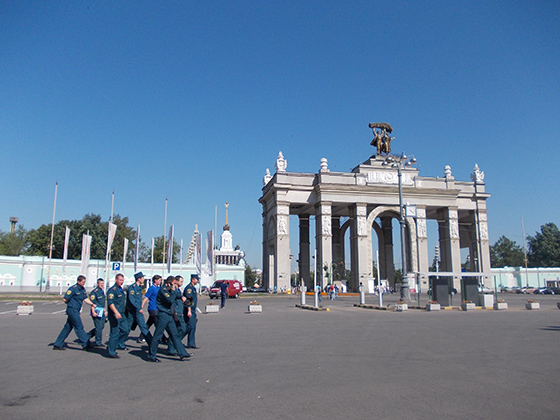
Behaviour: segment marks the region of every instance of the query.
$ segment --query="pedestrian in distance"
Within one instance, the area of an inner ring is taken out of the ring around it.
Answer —
[[[80,311],[84,301],[95,309],[95,305],[88,297],[85,287],[86,277],[80,274],[77,279],[77,283],[69,288],[63,298],[64,303],[68,306],[66,308],[67,319],[66,323],[62,329],[53,346],[53,350],[65,350],[64,341],[68,336],[72,330],[74,330],[83,349],[86,350],[95,346],[89,341],[89,336],[84,330],[80,315]]]
[[[105,307],[106,299],[104,289],[104,279],[100,278],[97,281],[96,287],[89,293],[89,300],[95,304],[95,307],[91,306],[91,315],[94,327],[89,333],[91,338],[95,337],[95,343],[96,347],[103,347],[102,338],[102,334],[106,319],[106,314]]]
[[[220,284],[221,305],[221,309],[225,307],[225,302],[227,298],[228,295],[229,285],[226,281],[222,281]]]

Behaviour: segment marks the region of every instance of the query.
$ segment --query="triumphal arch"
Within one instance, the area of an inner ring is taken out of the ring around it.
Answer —
[[[456,181],[449,166],[445,167],[443,177],[422,177],[414,166],[414,157],[391,154],[392,128],[388,123],[371,123],[374,138],[371,143],[376,149],[376,153],[349,173],[331,172],[326,159],[322,159],[317,173],[287,172],[287,161],[280,151],[276,164],[276,172],[272,176],[267,168],[263,183],[262,195],[259,200],[263,209],[263,283],[266,288],[290,287],[291,259],[297,258],[300,278],[310,289],[310,267],[316,264],[317,281],[321,286],[344,275],[342,271],[350,270],[349,290],[357,290],[359,284],[373,277],[375,256],[372,251],[372,240],[376,240],[379,253],[379,276],[393,284],[395,275],[393,251],[393,217],[400,222],[405,271],[410,279],[414,278],[426,290],[433,260],[429,259],[427,221],[436,220],[440,251],[439,275],[450,277],[449,284],[460,290],[461,280],[465,275],[478,276],[481,281],[490,276],[490,266],[486,200],[490,195],[485,192],[484,174],[475,164],[470,181]],[[290,249],[290,214],[298,217],[299,250]],[[466,269],[461,266],[461,249],[466,249],[469,257]],[[314,220],[315,246],[311,251],[310,225]]]

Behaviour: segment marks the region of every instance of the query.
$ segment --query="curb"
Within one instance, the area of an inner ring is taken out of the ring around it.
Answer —
[[[295,307],[308,310],[319,311],[330,311],[330,308],[318,307],[318,308],[313,306],[297,304],[296,303]]]

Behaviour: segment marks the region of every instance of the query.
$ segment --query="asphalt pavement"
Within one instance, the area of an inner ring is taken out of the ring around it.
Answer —
[[[74,332],[67,338],[67,351],[52,351],[52,344],[65,323],[64,306],[59,300],[33,302],[34,315],[16,316],[17,300],[0,300],[0,419],[96,419],[105,417],[134,419],[177,418],[212,419],[341,419],[556,419],[560,417],[560,404],[557,397],[559,378],[560,311],[556,305],[560,296],[541,296],[500,294],[510,304],[507,311],[483,310],[470,311],[450,310],[431,312],[412,309],[402,313],[354,307],[359,301],[358,296],[344,296],[333,302],[323,297],[321,305],[330,311],[311,311],[295,307],[301,302],[297,296],[259,296],[264,311],[259,314],[247,314],[250,298],[230,299],[218,314],[199,314],[197,345],[201,347],[190,360],[181,362],[176,357],[160,356],[161,363],[146,363],[146,346],[129,340],[129,351],[120,351],[118,360],[105,358],[105,350],[81,351]],[[523,305],[528,298],[542,303],[539,311],[526,310]],[[93,326],[85,305],[82,317],[87,331]],[[388,295],[383,306],[395,304],[397,295]],[[377,297],[367,296],[366,304],[377,305]],[[202,296],[198,303],[203,312],[208,298]],[[109,331],[108,323],[103,335],[106,340]],[[313,305],[313,298],[309,295],[306,303]],[[137,330],[130,335],[136,339]]]

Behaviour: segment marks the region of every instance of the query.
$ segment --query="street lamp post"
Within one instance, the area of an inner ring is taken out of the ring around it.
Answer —
[[[406,226],[405,222],[405,212],[403,203],[402,188],[402,170],[409,167],[417,162],[416,158],[413,156],[406,156],[403,152],[399,155],[388,155],[382,165],[391,165],[391,167],[397,169],[398,180],[399,202],[400,216],[399,220],[400,224],[401,251],[402,265],[402,274],[401,297],[404,301],[410,302],[410,291],[408,282],[406,258],[405,239],[406,234],[405,233]]]

